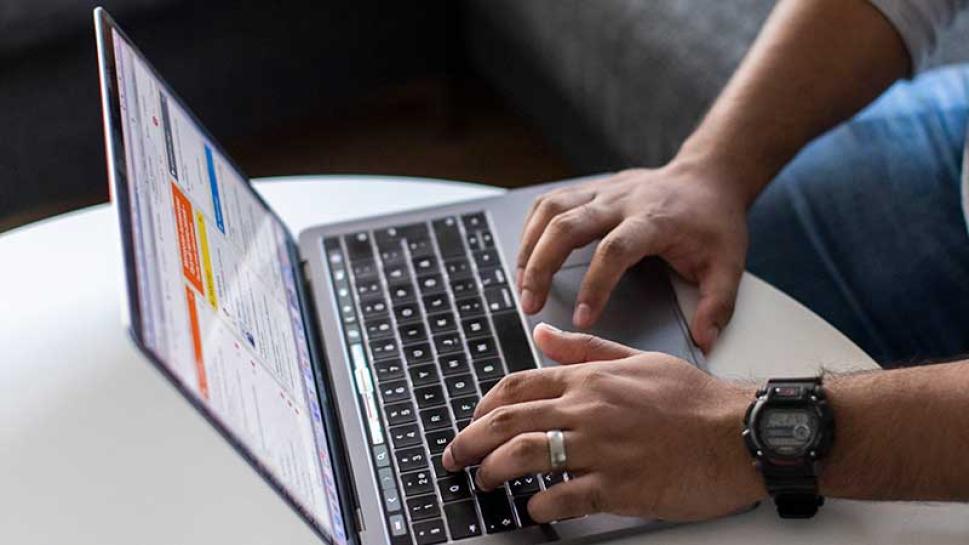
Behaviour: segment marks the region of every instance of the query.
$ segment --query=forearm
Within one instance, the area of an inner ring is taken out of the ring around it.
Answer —
[[[720,179],[735,186],[735,190],[748,206],[760,191],[810,140],[851,116],[874,99],[893,82],[907,73],[910,65],[908,54],[897,31],[868,0],[784,0],[778,4],[744,61],[694,134],[685,142],[674,163],[716,168]]]
[[[833,448],[822,469],[820,483],[822,495],[856,499],[969,501],[969,361],[960,362],[829,378],[825,384],[835,416],[837,429]]]

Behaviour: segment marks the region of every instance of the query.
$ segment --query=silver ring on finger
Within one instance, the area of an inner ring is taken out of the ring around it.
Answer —
[[[563,431],[559,430],[551,430],[546,432],[546,436],[548,441],[550,465],[553,470],[560,471],[566,469],[567,461],[567,457],[565,445],[565,437]]]

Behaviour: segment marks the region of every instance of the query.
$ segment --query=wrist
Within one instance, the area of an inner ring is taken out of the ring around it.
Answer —
[[[720,452],[723,458],[725,474],[730,475],[730,484],[736,492],[740,505],[748,505],[766,499],[768,495],[762,475],[758,472],[744,442],[742,435],[744,417],[748,407],[755,398],[757,387],[737,384],[722,406],[718,424],[720,441]]]
[[[776,174],[781,166],[774,166],[772,162],[758,159],[747,151],[718,144],[708,137],[696,134],[686,141],[668,166],[674,171],[687,173],[716,185],[716,189],[736,202],[745,209],[749,208],[758,195]]]

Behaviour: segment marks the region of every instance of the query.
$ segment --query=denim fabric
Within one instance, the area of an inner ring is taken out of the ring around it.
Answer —
[[[846,334],[886,368],[956,357],[969,353],[969,234],[961,203],[961,183],[969,98],[969,64],[929,72],[911,81],[898,83],[866,110],[812,142],[779,175],[754,204],[750,212],[751,244],[748,261],[749,270],[796,298]]]

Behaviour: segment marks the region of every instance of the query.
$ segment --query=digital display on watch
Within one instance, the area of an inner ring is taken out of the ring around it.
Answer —
[[[764,412],[760,421],[759,436],[767,448],[777,454],[785,456],[793,456],[801,454],[813,443],[818,431],[818,421],[816,416],[810,412],[797,410],[771,409]]]

